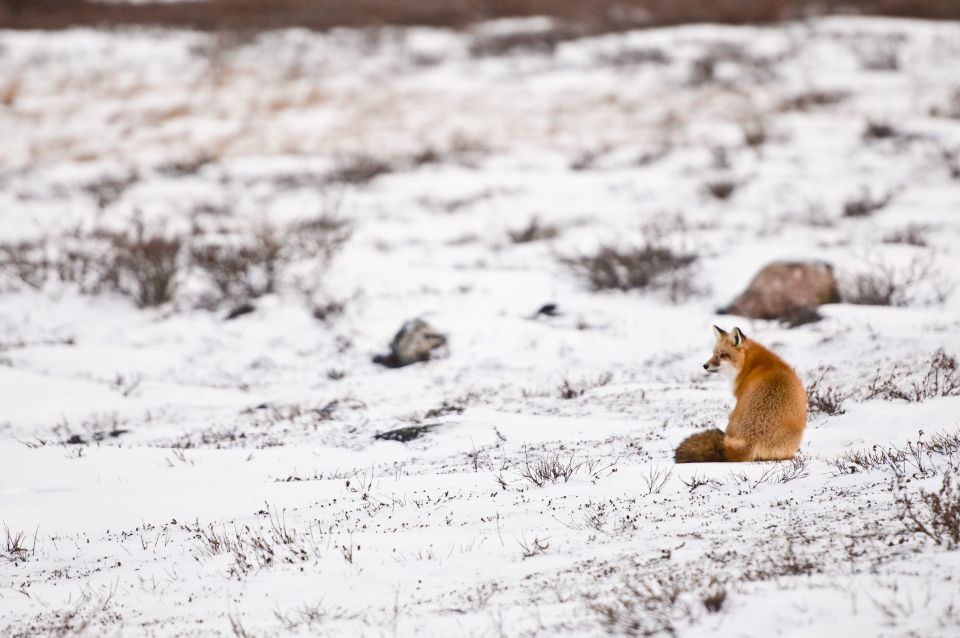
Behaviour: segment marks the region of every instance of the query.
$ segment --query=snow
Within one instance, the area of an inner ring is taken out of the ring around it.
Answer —
[[[682,26],[562,41],[552,54],[521,50],[493,57],[471,57],[471,38],[550,31],[549,20],[500,21],[463,33],[425,28],[272,32],[242,43],[199,33],[157,30],[0,32],[0,130],[0,241],[62,236],[74,229],[127,229],[137,218],[169,235],[242,231],[267,220],[281,227],[330,210],[351,224],[351,236],[318,281],[308,258],[290,267],[310,280],[306,291],[290,275],[249,314],[231,321],[197,303],[206,283],[186,278],[174,302],[147,310],[114,293],[87,294],[54,280],[34,289],[0,271],[0,520],[12,536],[23,531],[28,551],[11,552],[0,535],[0,634],[5,635],[256,635],[587,636],[648,631],[688,636],[957,635],[960,554],[905,529],[896,497],[939,489],[943,474],[957,475],[957,455],[935,455],[897,484],[890,467],[843,473],[833,461],[846,452],[904,445],[960,429],[960,395],[913,402],[863,397],[872,379],[899,366],[919,380],[936,350],[960,354],[958,271],[960,113],[946,114],[960,82],[960,24],[869,18],[827,18],[767,27]],[[714,324],[742,330],[782,355],[808,383],[824,365],[828,381],[846,395],[843,415],[810,414],[798,475],[780,480],[791,464],[673,465],[672,450],[685,435],[723,423],[734,402],[725,379],[703,376]],[[821,308],[825,320],[796,328],[716,314],[766,262],[777,259],[826,259],[844,276],[876,264],[933,264],[902,307],[835,304]],[[670,246],[696,254],[694,295],[677,302],[661,291],[593,292],[559,260],[607,244],[635,245],[657,226]],[[371,363],[403,321],[420,315],[451,338],[445,358],[390,371]],[[537,486],[522,476],[525,462],[553,455],[580,468],[568,480]],[[390,170],[364,183],[330,185],[326,176],[362,156],[386,161]],[[867,218],[843,218],[843,204],[864,190],[892,201]],[[601,606],[634,600],[640,626],[604,625]],[[535,218],[558,231],[553,239],[514,244],[508,237]],[[375,439],[373,435],[413,424],[439,425],[408,444]],[[837,101],[797,111],[784,102],[811,91],[843,92]],[[630,597],[629,584],[650,585],[656,578],[678,588],[675,597]],[[871,69],[862,56],[895,45],[897,69]],[[916,224],[927,246],[884,243],[885,236]],[[311,315],[312,304],[343,300],[344,312],[323,322]],[[863,139],[868,122],[887,122],[901,133],[892,139]],[[728,178],[738,184],[729,200],[712,198],[704,184]],[[664,61],[617,62],[617,54],[658,48]],[[767,140],[757,148],[745,147],[743,129],[762,121]],[[694,67],[705,54],[720,56],[711,78],[696,80]],[[100,204],[97,183],[130,181]],[[715,614],[701,600],[718,587],[727,595]],[[558,396],[564,379],[585,390],[572,400]],[[559,317],[530,317],[549,301],[559,304]],[[218,552],[214,536],[241,544]],[[414,159],[429,149],[437,162]]]

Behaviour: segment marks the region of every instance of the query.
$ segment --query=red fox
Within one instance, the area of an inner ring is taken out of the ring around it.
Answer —
[[[727,461],[731,462],[792,459],[799,448],[806,421],[807,398],[803,384],[794,371],[774,353],[748,338],[736,327],[729,333],[713,325],[716,339],[712,356],[702,367],[710,373],[727,370],[734,374],[733,387],[736,404],[729,417],[726,432],[716,429],[694,434],[683,441],[676,449],[675,458],[676,463]]]

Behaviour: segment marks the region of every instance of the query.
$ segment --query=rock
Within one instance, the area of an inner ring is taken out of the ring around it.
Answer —
[[[533,316],[535,318],[542,316],[555,317],[559,315],[558,307],[556,303],[547,303],[540,307],[537,311]]]
[[[790,319],[797,316],[802,317],[801,311],[807,311],[825,303],[840,302],[838,284],[831,265],[824,262],[773,262],[762,269],[756,274],[746,289],[727,307],[718,311],[724,314],[734,314],[755,319]]]
[[[254,312],[256,308],[252,303],[246,302],[231,309],[225,317],[225,320],[232,320],[237,318]]]
[[[383,355],[378,355],[373,358],[374,362],[391,368],[395,368],[429,360],[437,350],[447,345],[447,337],[437,331],[422,319],[413,319],[404,323],[391,342],[389,354]]]

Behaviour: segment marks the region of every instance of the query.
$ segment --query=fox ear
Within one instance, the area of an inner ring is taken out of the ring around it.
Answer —
[[[715,325],[713,325],[712,328],[716,339],[719,340],[725,336],[728,333]]]
[[[732,334],[732,344],[735,346],[739,346],[746,338],[742,331],[738,327],[734,327]]]

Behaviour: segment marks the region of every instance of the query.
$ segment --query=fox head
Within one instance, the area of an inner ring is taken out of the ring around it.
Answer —
[[[723,370],[735,373],[741,369],[744,356],[743,348],[746,338],[740,329],[736,327],[729,333],[713,325],[713,331],[716,338],[712,357],[702,367],[707,371],[713,373]]]

